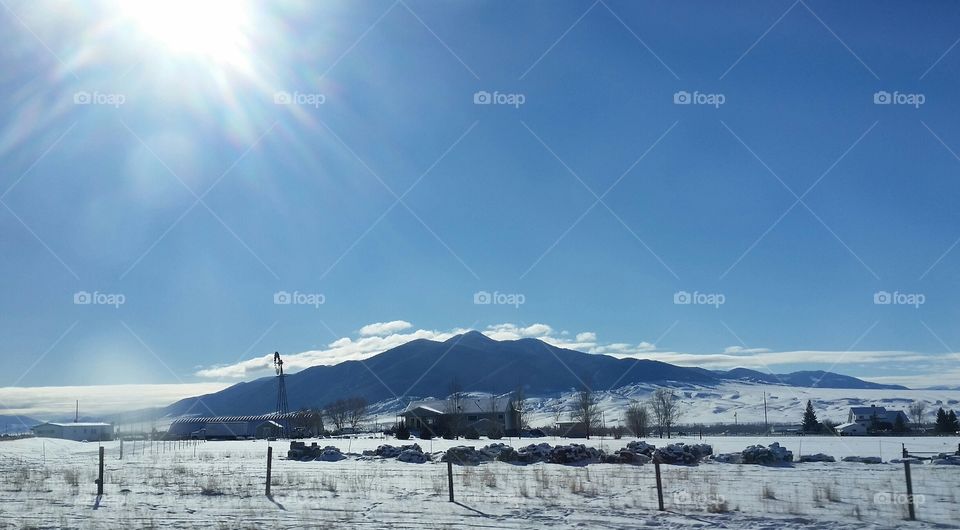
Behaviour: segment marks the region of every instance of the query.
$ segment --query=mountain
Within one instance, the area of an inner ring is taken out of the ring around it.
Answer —
[[[420,339],[409,342],[362,361],[348,361],[330,366],[315,366],[285,377],[291,410],[312,406],[323,406],[341,397],[362,396],[372,403],[398,398],[449,395],[452,381],[456,379],[463,390],[502,393],[510,392],[522,384],[528,396],[543,396],[565,392],[587,385],[596,390],[610,390],[631,384],[652,383],[680,386],[689,385],[709,386],[731,381],[759,382],[768,384],[862,389],[905,388],[892,385],[882,385],[827,372],[796,372],[791,374],[773,375],[742,368],[726,371],[714,371],[692,367],[681,367],[658,361],[639,359],[621,359],[556,347],[532,338],[498,342],[477,331],[471,331],[442,342]],[[167,415],[236,415],[265,413],[276,410],[276,377],[267,377],[237,384],[216,393],[181,400],[162,410]]]
[[[0,434],[24,433],[29,432],[30,427],[37,425],[42,422],[25,416],[9,415],[0,415]]]

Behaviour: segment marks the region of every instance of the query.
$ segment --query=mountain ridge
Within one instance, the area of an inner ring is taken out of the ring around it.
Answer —
[[[866,389],[906,389],[898,385],[882,385],[831,372],[807,371],[784,374],[766,374],[745,368],[737,368],[727,371],[677,366],[656,360],[612,357],[608,355],[586,353],[554,346],[535,338],[497,341],[478,331],[468,331],[441,342],[424,339],[416,339],[363,360],[346,361],[333,365],[314,366],[285,376],[291,410],[307,407],[321,407],[341,397],[361,396],[371,403],[394,399],[447,395],[455,378],[463,390],[503,394],[522,386],[528,396],[545,396],[587,386],[596,390],[610,390],[631,384],[654,383],[670,386],[689,384],[716,385],[730,381],[740,381],[787,386]],[[166,416],[194,415],[235,415],[267,413],[276,410],[276,377],[264,377],[234,385],[215,393],[183,399],[161,409]]]

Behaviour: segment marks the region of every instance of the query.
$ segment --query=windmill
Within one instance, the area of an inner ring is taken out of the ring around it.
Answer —
[[[288,401],[283,370],[283,362],[279,353],[275,351],[274,358],[274,364],[277,376],[278,376],[278,387],[276,411],[278,415],[282,415],[288,413],[289,411]]]

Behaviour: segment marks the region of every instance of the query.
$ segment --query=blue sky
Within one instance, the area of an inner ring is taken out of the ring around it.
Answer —
[[[192,383],[223,379],[197,375],[273,352],[315,352],[312,362],[332,362],[331,342],[347,340],[346,355],[365,355],[417,332],[438,337],[469,327],[503,336],[537,336],[599,352],[616,352],[715,367],[742,365],[776,370],[827,369],[882,381],[957,385],[958,306],[960,143],[958,87],[960,7],[941,1],[920,6],[889,2],[530,2],[429,3],[405,2],[234,4],[229,13],[176,12],[166,27],[153,15],[106,2],[68,7],[41,2],[6,2],[0,25],[10,44],[0,51],[0,194],[0,332],[5,365],[0,386]],[[274,296],[284,292],[323,304],[275,304]],[[522,105],[475,104],[480,91]],[[73,303],[80,292],[98,293],[97,301],[121,305]],[[492,301],[523,304],[473,303],[475,292],[498,293]],[[365,324],[407,322],[362,335]],[[725,351],[739,359],[706,362]]]

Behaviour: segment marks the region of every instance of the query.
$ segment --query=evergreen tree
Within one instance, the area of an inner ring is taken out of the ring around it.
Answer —
[[[893,427],[893,431],[897,433],[905,433],[908,429],[906,423],[903,418],[905,418],[898,414],[896,417]]]
[[[399,440],[408,440],[410,437],[410,432],[405,422],[401,420],[396,430],[396,438]]]
[[[957,432],[960,428],[960,424],[956,415],[955,411],[951,410],[947,415],[947,421],[948,433],[952,434]]]
[[[809,399],[803,416],[803,431],[807,433],[818,432],[820,423],[817,418],[811,402]]]
[[[941,434],[950,432],[949,427],[949,420],[948,416],[942,407],[938,409],[936,415],[935,426],[934,428],[935,432]]]

